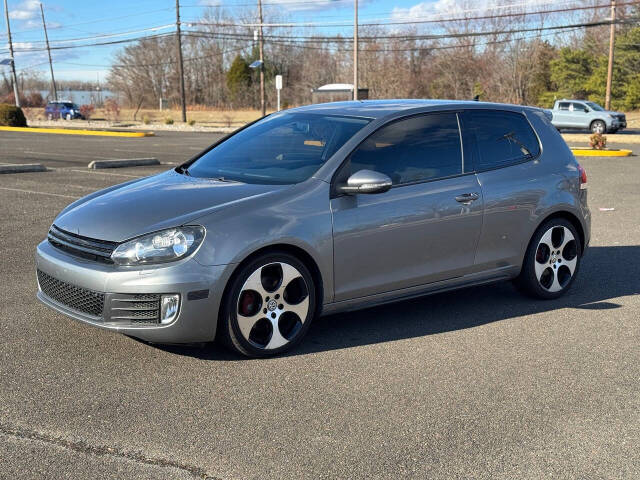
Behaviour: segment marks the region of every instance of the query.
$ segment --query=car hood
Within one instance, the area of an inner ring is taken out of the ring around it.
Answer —
[[[53,223],[58,227],[72,233],[91,238],[119,242],[147,233],[184,224],[232,204],[273,193],[288,187],[280,185],[256,185],[188,177],[173,170],[131,183],[90,196],[73,204],[62,212]]]

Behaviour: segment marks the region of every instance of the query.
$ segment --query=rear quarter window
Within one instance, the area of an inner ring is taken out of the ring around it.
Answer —
[[[540,147],[538,139],[527,119],[523,114],[505,111],[488,111],[478,110],[465,112],[465,129],[475,140],[477,147],[476,170],[487,170],[504,167],[532,159],[540,155]]]

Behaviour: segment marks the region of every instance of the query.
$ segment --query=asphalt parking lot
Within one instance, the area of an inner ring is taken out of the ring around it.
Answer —
[[[84,166],[93,159],[157,156],[162,162],[179,163],[216,139],[214,134],[169,134],[139,139],[92,138],[0,132],[0,162],[42,161],[52,169],[48,172],[0,175],[1,260],[0,273],[0,478],[172,478],[261,479],[377,478],[482,479],[640,479],[640,161],[638,144],[629,146],[637,156],[621,158],[584,158],[593,220],[592,241],[573,289],[560,300],[543,302],[523,298],[508,282],[446,293],[357,312],[323,317],[313,324],[302,346],[287,355],[269,360],[244,360],[213,345],[203,347],[154,346],[75,322],[41,305],[35,297],[34,251],[57,213],[72,200],[97,189],[167,169],[168,165],[89,172]]]
[[[0,135],[0,162],[9,163],[41,163],[47,167],[60,168],[75,166],[85,166],[92,160],[127,159],[156,157],[160,162],[178,164],[190,158],[223,136],[222,134],[212,133],[172,132],[167,131],[157,132],[154,137],[129,138],[70,135],[59,135],[36,133],[8,132],[2,131]]]

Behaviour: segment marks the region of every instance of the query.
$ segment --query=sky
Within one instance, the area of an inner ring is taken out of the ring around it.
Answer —
[[[72,40],[98,36],[98,40],[79,40],[85,42],[118,40],[151,34],[172,32],[175,27],[175,0],[42,0],[51,44],[61,46],[73,44]],[[463,10],[458,6],[463,1],[468,12],[486,9],[500,10],[506,0],[359,0],[359,22],[412,20],[451,15]],[[44,48],[44,39],[39,0],[8,0],[12,35],[16,54],[17,71],[38,70],[48,74],[47,52],[20,52],[21,49]],[[335,22],[343,26],[325,27],[316,30],[328,34],[352,35],[353,0],[263,0],[266,19],[270,11],[292,22]],[[62,79],[104,82],[115,53],[122,48],[121,44],[59,50],[53,52],[54,69],[57,80]],[[183,25],[198,20],[206,9],[226,8],[236,13],[244,12],[251,15],[258,0],[180,0]],[[509,2],[527,7],[544,5],[549,7],[576,2],[574,0],[513,0]],[[9,57],[4,12],[0,27],[0,60]]]
[[[175,23],[175,0],[110,0],[106,1],[60,0],[42,0],[51,45],[69,45],[65,40],[126,32],[137,32],[126,35],[101,38],[97,41],[121,39],[149,34],[171,32]],[[27,69],[38,70],[49,73],[46,52],[20,52],[21,49],[45,47],[39,0],[9,0],[10,23],[16,56],[16,68],[20,71]],[[105,79],[114,54],[123,45],[110,45],[53,51],[55,78],[93,81]],[[338,22],[353,22],[353,0],[264,0],[266,13],[272,9],[292,22],[315,21]],[[424,2],[413,0],[359,0],[359,15],[360,21],[411,15],[411,9],[434,11],[449,0],[431,0]],[[231,8],[235,13],[248,8],[250,12],[257,1],[247,0],[181,0],[181,15],[183,23],[198,20],[207,8]],[[9,57],[4,12],[0,24],[0,59]],[[351,27],[330,28],[332,33],[339,32],[350,35]],[[155,30],[139,31],[154,27],[162,27]]]

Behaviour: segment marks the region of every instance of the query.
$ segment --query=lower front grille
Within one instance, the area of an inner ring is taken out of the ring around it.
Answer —
[[[58,303],[75,310],[97,317],[101,317],[104,309],[104,301],[105,297],[104,293],[93,291],[76,286],[57,279],[39,270],[37,272],[40,288],[45,295]]]
[[[160,294],[110,294],[108,309],[110,316],[106,321],[113,322],[120,322],[140,324],[155,324],[160,323]]]

